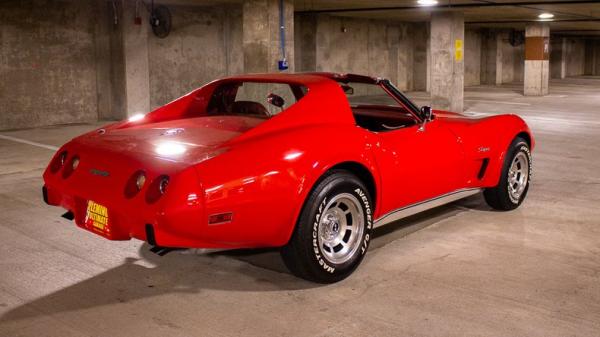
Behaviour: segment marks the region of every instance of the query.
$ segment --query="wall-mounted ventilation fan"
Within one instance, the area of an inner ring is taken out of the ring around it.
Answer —
[[[509,33],[509,43],[513,46],[515,47],[520,45],[524,43],[525,39],[525,35],[523,31],[519,31],[513,30]]]
[[[155,7],[152,2],[152,8],[150,14],[150,19],[149,19],[152,30],[155,35],[160,38],[164,38],[168,36],[170,32],[171,28],[171,14],[168,8],[162,5]]]

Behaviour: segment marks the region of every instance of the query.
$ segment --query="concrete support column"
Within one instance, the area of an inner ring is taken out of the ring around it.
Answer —
[[[436,109],[441,109],[459,112],[463,112],[464,80],[464,17],[462,13],[454,12],[433,12],[431,18],[430,50],[431,56],[431,82],[430,84],[432,107]]]
[[[549,74],[549,36],[550,30],[548,24],[544,23],[535,23],[526,25],[525,58],[524,91],[524,95],[529,96],[542,96],[548,94]]]
[[[280,0],[245,0],[243,6],[243,36],[244,72],[249,73],[278,72],[278,62],[282,57],[280,37]],[[287,72],[293,72],[295,68],[294,65],[294,9],[292,0],[283,0],[283,10],[285,33],[285,55],[289,65]]]
[[[150,109],[149,67],[148,56],[148,13],[142,2],[132,1],[123,1],[122,36],[125,74],[124,73],[125,90],[125,106],[128,117],[138,113],[147,113]],[[135,24],[136,15],[141,17],[141,24]]]
[[[551,40],[550,63],[550,68],[551,78],[564,79],[566,76],[567,68],[566,70],[567,60],[567,38],[562,37]]]

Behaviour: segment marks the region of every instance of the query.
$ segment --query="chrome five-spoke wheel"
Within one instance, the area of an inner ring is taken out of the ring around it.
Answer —
[[[509,169],[508,176],[508,194],[512,202],[517,203],[526,187],[528,182],[529,174],[529,164],[527,155],[523,152],[519,152],[514,158]]]
[[[349,260],[356,252],[359,249],[364,228],[364,216],[362,208],[359,201],[354,195],[347,193],[343,193],[337,195],[328,202],[322,215],[319,222],[318,238],[318,242],[326,259],[330,262],[336,264],[341,264]]]
[[[332,169],[313,187],[300,214],[293,234],[288,243],[281,250],[283,261],[292,273],[308,280],[323,283],[331,283],[340,281],[350,275],[361,262],[368,249],[372,228],[372,210],[371,195],[361,180],[351,172],[341,169]]]
[[[516,137],[508,147],[502,167],[502,173],[497,185],[485,189],[483,194],[488,205],[495,209],[505,211],[512,210],[520,206],[528,192],[531,181],[532,167],[532,157],[528,142],[524,139],[520,137]]]

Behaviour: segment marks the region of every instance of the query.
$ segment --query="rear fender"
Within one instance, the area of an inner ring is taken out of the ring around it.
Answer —
[[[199,178],[204,187],[204,194],[207,216],[233,211],[233,221],[228,224],[207,227],[204,234],[208,241],[220,241],[227,237],[228,243],[245,247],[260,246],[282,246],[288,242],[306,199],[318,180],[330,169],[339,163],[356,162],[369,170],[377,178],[376,168],[359,130],[354,126],[327,125],[327,124],[299,128],[270,134],[264,137],[254,137],[244,142],[238,142],[226,152],[197,166]],[[376,186],[380,183],[375,179]]]

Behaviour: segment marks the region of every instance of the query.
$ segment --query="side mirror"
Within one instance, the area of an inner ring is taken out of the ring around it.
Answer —
[[[285,102],[285,100],[280,96],[273,93],[270,93],[267,97],[267,101],[268,103],[277,107],[281,108],[284,106]]]
[[[341,87],[345,94],[350,95],[354,95],[354,91],[353,87],[350,86],[346,84],[342,84]]]
[[[427,106],[423,106],[420,111],[422,122],[418,130],[421,131],[425,131],[425,124],[433,120],[434,116],[431,107]]]
[[[424,121],[428,122],[432,120],[433,120],[434,115],[433,114],[431,107],[427,106],[423,106],[420,111],[421,113],[421,117]]]

